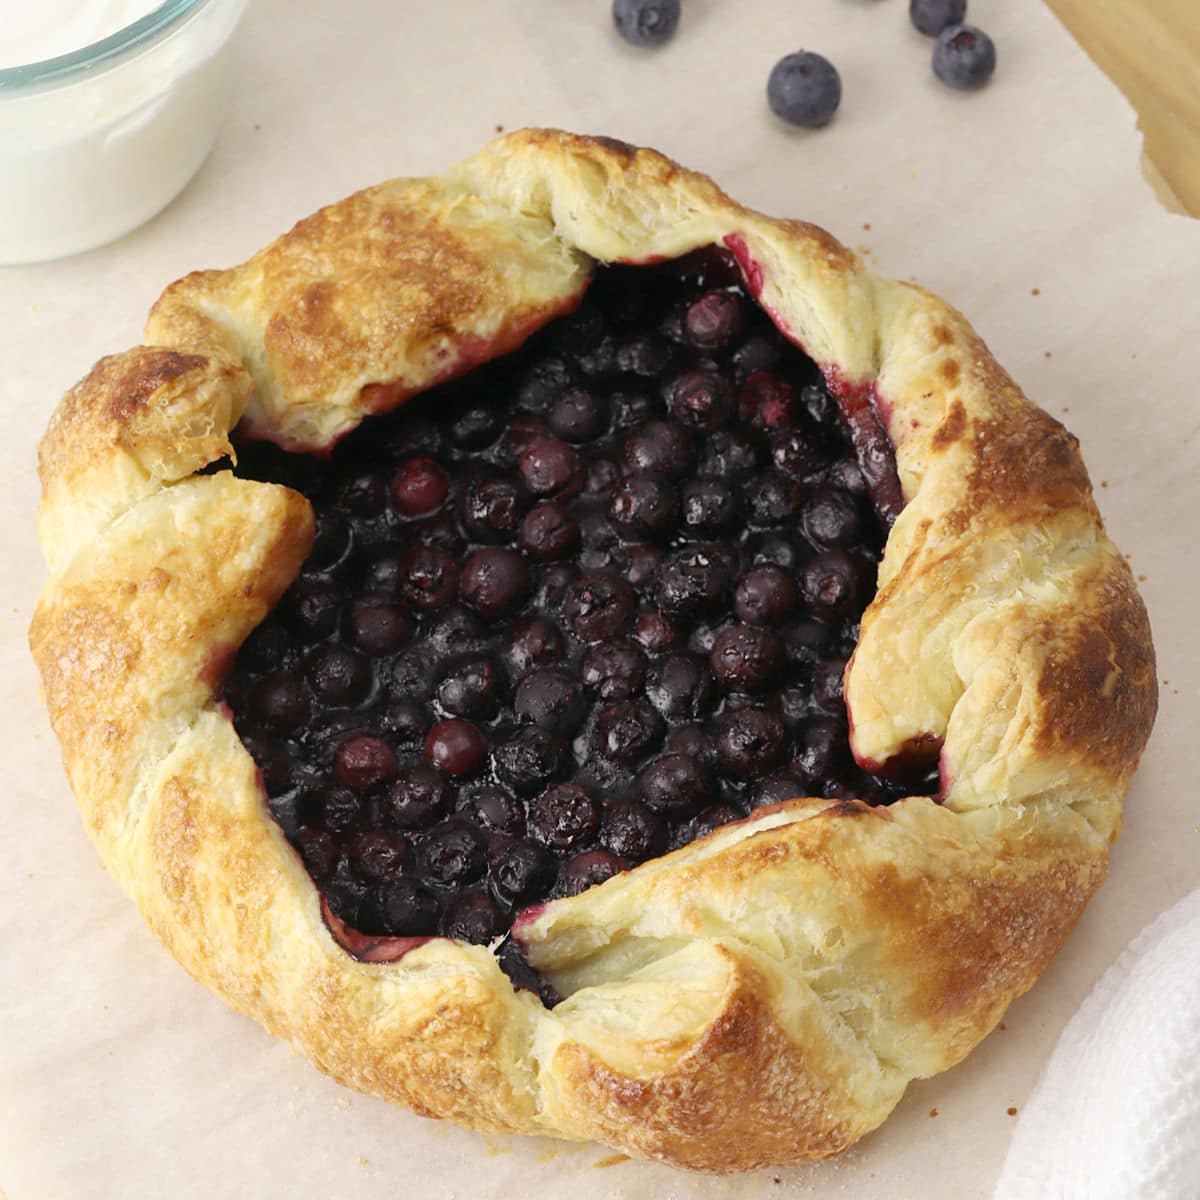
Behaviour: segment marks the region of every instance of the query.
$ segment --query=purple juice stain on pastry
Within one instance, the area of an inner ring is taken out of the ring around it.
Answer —
[[[886,805],[913,787],[913,770],[897,783],[854,764],[840,681],[871,595],[891,496],[862,454],[890,454],[881,426],[864,442],[861,394],[820,369],[754,301],[764,275],[736,234],[728,244],[652,266],[600,268],[578,310],[529,337],[523,348],[409,400],[402,389],[372,392],[372,407],[403,410],[368,421],[320,461],[244,444],[238,472],[288,482],[313,500],[321,537],[292,591],[247,642],[226,682],[224,699],[261,772],[268,805],[322,890],[326,921],[338,942],[363,961],[392,961],[435,935],[496,947],[515,985],[555,998],[512,940],[555,899],[570,896],[791,796],[833,796]],[[452,371],[523,342],[528,329],[463,350]]]

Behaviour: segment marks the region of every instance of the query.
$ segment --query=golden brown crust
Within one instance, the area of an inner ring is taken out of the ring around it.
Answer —
[[[323,210],[239,268],[196,273],[171,286],[152,311],[145,346],[104,361],[62,401],[41,446],[41,541],[52,571],[29,635],[72,786],[104,860],[170,950],[189,971],[341,1081],[422,1112],[478,1127],[586,1138],[697,1170],[732,1171],[835,1154],[884,1120],[910,1080],[957,1063],[1035,980],[1103,878],[1126,787],[1153,722],[1156,697],[1150,630],[1126,563],[1105,536],[1073,438],[1020,394],[961,316],[920,289],[870,277],[855,256],[817,227],[759,216],[655,152],[551,131],[525,131],[499,140],[441,178],[387,182]],[[226,661],[296,575],[313,533],[309,504],[289,490],[196,471],[230,453],[228,432],[237,420],[289,446],[326,447],[367,416],[518,342],[581,295],[593,260],[652,261],[715,242],[729,246],[771,317],[815,358],[842,396],[867,396],[894,443],[906,505],[894,527],[846,684],[857,757],[881,764],[918,746],[942,748],[943,803],[916,796],[882,811],[810,798],[777,806],[577,896],[524,915],[516,932],[529,958],[568,998],[552,1012],[513,989],[488,950],[435,938],[393,962],[356,962],[330,936],[312,883],[264,806],[255,766],[212,696]]]

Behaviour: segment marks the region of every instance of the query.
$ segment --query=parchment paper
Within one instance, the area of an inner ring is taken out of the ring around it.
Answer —
[[[1200,882],[1200,831],[1194,769],[1200,701],[1196,624],[1198,482],[1200,226],[1162,212],[1138,173],[1140,143],[1131,109],[1040,4],[972,0],[972,17],[997,37],[1001,69],[982,95],[958,96],[937,85],[929,70],[930,45],[909,28],[903,0],[686,0],[679,38],[657,55],[626,48],[610,31],[607,0],[461,0],[440,5],[399,0],[256,0],[244,26],[232,109],[213,154],[186,192],[149,226],[100,252],[45,266],[0,270],[0,372],[2,497],[4,789],[0,836],[0,1186],[11,1200],[93,1197],[574,1197],[989,1197],[1019,1109],[1061,1027],[1103,969],[1144,922]],[[963,1067],[912,1087],[886,1126],[838,1162],[732,1180],[707,1180],[617,1159],[598,1147],[480,1136],[418,1118],[340,1088],[188,978],[160,947],[102,869],[78,819],[39,700],[24,634],[43,571],[35,546],[35,443],[58,396],[100,356],[137,342],[146,310],[166,282],[194,268],[238,262],[316,206],[390,175],[435,171],[472,152],[498,129],[545,123],[651,144],[714,176],[745,203],[821,223],[864,252],[879,271],[920,280],[965,310],[1025,391],[1079,434],[1112,535],[1131,556],[1152,613],[1163,683],[1160,721],[1131,794],[1109,881],[1039,984]],[[788,131],[765,110],[765,77],[778,55],[804,46],[826,52],[842,69],[846,98],[833,126],[818,134]]]

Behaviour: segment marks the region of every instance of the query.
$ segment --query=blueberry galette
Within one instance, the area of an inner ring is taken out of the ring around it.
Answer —
[[[1157,700],[1149,628],[1125,562],[1105,536],[1073,437],[1020,394],[961,316],[921,289],[877,278],[823,230],[754,214],[654,152],[552,131],[507,136],[442,177],[384,183],[318,212],[241,267],[186,276],[157,301],[144,345],[104,360],[62,400],[41,445],[41,542],[52,572],[30,631],[51,717],[89,833],[156,933],[189,971],[347,1085],[471,1127],[587,1138],[685,1167],[727,1172],[836,1154],[885,1119],[909,1081],[957,1063],[1033,982],[1098,886]]]

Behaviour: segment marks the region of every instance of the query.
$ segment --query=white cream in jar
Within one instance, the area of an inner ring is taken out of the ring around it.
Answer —
[[[63,256],[103,244],[141,224],[167,204],[190,179],[210,149],[225,106],[229,40],[245,5],[243,0],[0,0],[0,264],[30,263]]]

